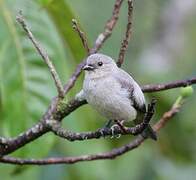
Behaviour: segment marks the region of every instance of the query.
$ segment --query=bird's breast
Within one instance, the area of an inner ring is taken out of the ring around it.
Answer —
[[[128,120],[128,119],[132,120],[135,119],[136,115],[136,111],[135,110],[132,106],[131,100],[127,97],[129,97],[128,92],[126,89],[122,89],[120,85],[115,79],[109,78],[104,78],[106,79],[92,80],[84,82],[84,84],[83,88],[86,98],[87,102],[100,113],[107,118],[110,119]]]

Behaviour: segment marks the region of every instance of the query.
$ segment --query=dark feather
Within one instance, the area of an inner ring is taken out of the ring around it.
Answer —
[[[134,95],[134,87],[132,83],[131,85],[131,81],[126,80],[122,79],[118,79],[120,83],[122,88],[126,89],[129,93],[129,97],[128,97],[132,103],[133,107],[137,110],[143,113],[147,112],[146,111],[146,105],[144,104],[139,104],[136,99]]]

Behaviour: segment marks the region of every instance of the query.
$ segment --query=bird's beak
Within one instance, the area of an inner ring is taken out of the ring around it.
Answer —
[[[95,68],[93,65],[89,64],[87,66],[86,64],[83,68],[83,70],[89,71],[93,71]]]

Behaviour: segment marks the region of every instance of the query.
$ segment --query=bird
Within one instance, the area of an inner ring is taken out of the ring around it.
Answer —
[[[144,116],[146,112],[146,103],[144,95],[140,87],[136,81],[125,71],[117,66],[116,62],[110,57],[104,54],[99,53],[95,53],[87,57],[85,67],[84,65],[83,69],[85,73],[82,90],[76,95],[76,98],[82,100],[86,100],[96,111],[109,120],[109,122],[118,120],[123,123],[126,122],[133,122],[137,124],[143,121]],[[153,130],[149,124],[142,134],[142,136],[151,138],[155,140],[157,139],[156,133]]]

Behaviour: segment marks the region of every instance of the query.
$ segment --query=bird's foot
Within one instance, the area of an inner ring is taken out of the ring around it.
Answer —
[[[107,137],[106,136],[106,132],[110,130],[110,128],[106,127],[105,127],[98,129],[98,130],[103,138]]]
[[[123,125],[124,121],[115,120],[115,122],[114,120],[115,124],[111,126],[111,125],[113,121],[111,120],[109,120],[104,126],[104,127],[99,129],[99,131],[101,134],[101,136],[105,138],[105,137],[107,133],[107,131],[111,129],[112,133],[111,139],[112,138],[120,138],[121,136],[121,134],[117,133],[119,134],[114,133],[117,131],[119,131],[119,129],[124,132],[126,133],[127,131],[126,127]]]
[[[111,139],[116,138],[117,138],[117,139],[121,137],[121,134],[117,134],[116,135],[115,130],[120,128],[119,127],[117,124],[115,124],[111,127],[112,133]]]
[[[124,121],[115,120],[116,126],[117,124],[119,128],[125,133],[127,132],[127,128],[123,125]]]
[[[104,126],[104,128],[110,128],[113,122],[113,120],[108,120]]]
[[[112,122],[114,122],[112,120],[108,120],[104,125],[103,127],[98,130],[101,134],[101,135],[104,139],[106,136],[106,132],[110,130]]]

